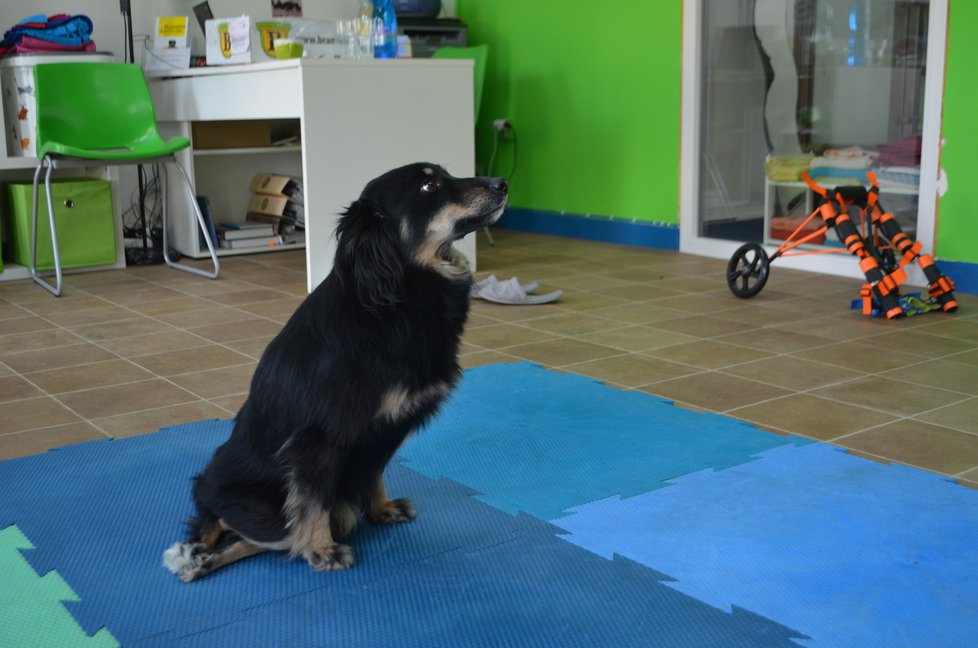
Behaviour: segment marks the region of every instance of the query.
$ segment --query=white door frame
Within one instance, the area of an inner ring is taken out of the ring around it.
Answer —
[[[702,0],[683,0],[682,102],[680,184],[680,251],[715,258],[729,258],[743,242],[702,237],[698,234],[700,169],[701,55]],[[949,0],[930,0],[922,143],[920,191],[918,203],[917,238],[929,254],[934,249],[938,187],[941,120],[944,86],[946,32]],[[855,259],[846,254],[821,254],[796,257],[780,258],[775,262],[778,266],[860,278],[864,278]],[[920,268],[908,266],[908,282],[915,285],[927,285]],[[771,254],[776,248],[769,245],[764,247]]]

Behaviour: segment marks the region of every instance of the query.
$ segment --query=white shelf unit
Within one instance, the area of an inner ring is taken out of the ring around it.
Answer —
[[[255,175],[264,173],[302,177],[302,145],[213,148],[194,149],[192,122],[170,122],[158,121],[159,130],[164,139],[174,136],[184,136],[191,140],[191,146],[176,153],[176,158],[187,172],[196,195],[208,197],[214,223],[245,223],[249,201],[252,195],[249,186]],[[183,255],[195,259],[209,259],[209,250],[201,240],[200,231],[182,179],[178,170],[171,168],[167,171],[166,208],[168,212],[170,245]],[[215,248],[219,257],[269,253],[305,249],[304,242],[274,246],[237,249]],[[288,120],[299,124],[298,118]],[[281,118],[268,121],[283,122]]]
[[[245,221],[249,201],[252,195],[248,187],[256,174],[270,174],[302,177],[302,156],[301,146],[282,146],[192,150],[193,166],[187,169],[198,195],[207,196],[215,223],[241,223]],[[276,252],[305,248],[304,242],[277,246],[237,249],[217,248],[218,256]],[[187,249],[179,248],[181,252],[195,258],[204,258],[208,256],[206,245],[201,245],[198,235]],[[174,219],[175,228],[186,225],[185,221]],[[183,240],[190,238],[184,232],[177,236]],[[189,224],[197,231],[196,221]]]

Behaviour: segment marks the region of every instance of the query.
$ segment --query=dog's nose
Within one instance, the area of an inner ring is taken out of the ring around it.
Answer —
[[[489,182],[489,187],[494,190],[504,193],[508,193],[508,185],[505,179],[497,177],[495,178],[491,178]]]

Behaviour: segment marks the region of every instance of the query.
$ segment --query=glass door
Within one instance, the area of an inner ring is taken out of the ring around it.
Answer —
[[[799,226],[814,207],[815,199],[800,177],[803,170],[824,187],[865,183],[868,170],[879,179],[883,207],[894,213],[903,230],[928,246],[932,243],[936,186],[940,96],[942,92],[944,21],[934,30],[934,20],[946,19],[946,0],[687,0],[684,54],[683,207],[681,218],[681,246],[685,251],[723,256],[746,241],[775,246]],[[858,264],[843,255],[816,255],[783,261],[795,266],[859,276]],[[822,248],[840,246],[833,231],[811,243]]]

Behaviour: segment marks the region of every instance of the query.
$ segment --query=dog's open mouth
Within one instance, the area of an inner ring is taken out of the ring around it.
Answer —
[[[473,232],[480,230],[493,224],[500,218],[505,209],[505,203],[489,213],[476,215],[459,220],[455,225],[455,236],[441,245],[438,249],[438,255],[443,261],[452,262],[454,258],[453,244]]]
[[[452,263],[454,258],[453,245],[453,241],[448,241],[438,248],[438,254],[441,260],[448,263]]]

